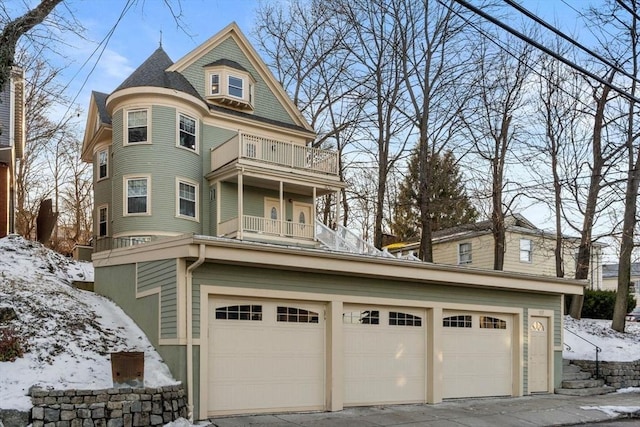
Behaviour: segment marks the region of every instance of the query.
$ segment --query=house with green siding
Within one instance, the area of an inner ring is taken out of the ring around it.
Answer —
[[[174,63],[160,47],[110,94],[92,92],[83,145],[83,159],[94,164],[94,244],[95,289],[121,306],[143,329],[174,374],[186,387],[192,419],[228,414],[317,410],[334,412],[350,406],[407,403],[437,403],[450,398],[490,396],[520,396],[536,392],[552,393],[561,381],[563,295],[582,295],[584,283],[535,275],[489,271],[462,266],[439,265],[387,256],[341,227],[331,229],[316,219],[319,197],[339,194],[345,186],[338,176],[338,152],[314,146],[315,133],[234,22]]]

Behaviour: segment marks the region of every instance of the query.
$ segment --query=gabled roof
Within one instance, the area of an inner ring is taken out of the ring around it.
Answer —
[[[248,70],[238,63],[234,61],[227,59],[220,59],[215,61],[208,64],[204,65],[204,67],[225,66],[236,69],[241,71],[248,72]]]
[[[99,114],[100,122],[104,124],[111,124],[111,117],[108,113],[106,107],[106,101],[108,94],[96,91],[92,91],[92,96]]]
[[[172,65],[165,69],[169,72],[182,72],[227,39],[232,38],[250,63],[263,80],[269,89],[274,95],[297,126],[310,133],[315,134],[315,132],[289,97],[281,85],[255,50],[244,35],[236,23],[233,22]]]
[[[192,95],[199,99],[202,99],[198,93],[184,76],[179,73],[165,71],[174,63],[160,46],[150,57],[146,60],[121,84],[116,88],[114,92],[133,87],[142,87],[146,86],[172,89]]]

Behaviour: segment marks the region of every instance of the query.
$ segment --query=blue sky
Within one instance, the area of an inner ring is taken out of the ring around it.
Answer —
[[[234,20],[251,41],[255,12],[260,0],[169,0],[171,5],[181,5],[184,29],[178,28],[164,0],[138,0],[118,24],[100,57],[90,55],[114,26],[128,1],[124,0],[67,0],[56,8],[56,12],[63,14],[73,14],[87,28],[86,41],[74,36],[69,36],[69,44],[74,47],[65,50],[65,69],[61,83],[69,86],[67,95],[83,108],[88,105],[90,91],[95,90],[109,93],[117,86],[159,46],[161,33],[163,48],[175,62]],[[550,22],[559,22],[563,29],[570,32],[574,30],[575,22],[571,8],[565,2],[577,8],[599,0],[523,0],[524,6]],[[24,14],[24,3],[31,5],[40,0],[4,0],[6,4]],[[61,58],[51,58],[56,62]]]

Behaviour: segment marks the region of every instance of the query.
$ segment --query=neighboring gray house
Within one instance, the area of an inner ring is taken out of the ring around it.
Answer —
[[[618,283],[618,264],[603,264],[603,276],[602,287],[598,289],[617,291]],[[637,306],[640,307],[640,263],[631,263],[631,272],[629,293],[635,296]]]
[[[16,160],[22,158],[25,138],[24,73],[22,69],[13,66],[11,70],[10,79],[6,82],[5,86],[0,92],[0,238],[14,232],[15,210],[15,174]]]
[[[83,159],[94,164],[95,212],[95,290],[113,299],[141,326],[176,377],[185,383],[194,418],[202,419],[212,415],[307,410],[340,410],[348,406],[419,402],[437,403],[449,397],[518,396],[535,392],[551,392],[560,384],[562,365],[562,294],[582,294],[584,282],[387,258],[341,228],[335,231],[316,221],[316,201],[326,194],[338,194],[344,186],[338,175],[338,152],[312,147],[316,135],[237,26],[231,24],[175,63],[159,48],[111,94],[92,93],[84,140]]]

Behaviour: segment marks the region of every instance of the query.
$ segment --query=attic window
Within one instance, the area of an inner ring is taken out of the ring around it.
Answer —
[[[231,61],[218,61],[205,67],[207,95],[208,100],[229,107],[246,111],[253,111],[255,98],[254,93],[255,81],[249,72],[238,64]]]

